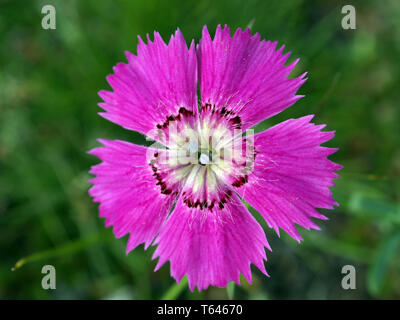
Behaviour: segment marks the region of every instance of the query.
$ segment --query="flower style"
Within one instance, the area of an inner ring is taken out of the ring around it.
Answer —
[[[152,42],[148,36],[146,45],[140,38],[136,56],[127,51],[128,64],[118,63],[107,79],[113,91],[100,91],[99,95],[105,101],[99,104],[105,111],[103,117],[127,129],[142,133],[157,142],[154,146],[145,147],[118,140],[98,139],[104,146],[89,151],[103,161],[89,171],[96,176],[90,181],[93,185],[89,193],[99,205],[100,217],[106,218],[106,226],[112,226],[117,239],[129,233],[127,253],[143,243],[146,249],[152,243],[157,245],[153,258],[159,258],[156,270],[169,260],[171,274],[178,282],[187,274],[190,289],[205,289],[210,285],[224,287],[230,280],[239,283],[240,272],[251,283],[251,263],[265,273],[266,248],[271,250],[262,228],[242,203],[241,198],[257,210],[278,235],[281,228],[298,241],[302,239],[294,224],[307,228],[319,229],[310,218],[327,219],[316,208],[332,209],[336,203],[329,188],[341,167],[326,158],[338,149],[319,146],[334,137],[334,132],[322,132],[323,125],[315,125],[310,122],[313,116],[287,120],[261,133],[242,135],[246,130],[286,109],[302,97],[295,93],[306,80],[304,74],[290,80],[288,76],[299,60],[285,66],[289,53],[283,54],[284,47],[277,49],[277,42],[261,41],[259,33],[252,35],[249,29],[238,29],[231,38],[229,27],[218,27],[213,40],[205,26],[197,48],[193,41],[188,48],[179,29],[167,45],[156,31]],[[197,90],[198,84],[200,96],[198,101]]]

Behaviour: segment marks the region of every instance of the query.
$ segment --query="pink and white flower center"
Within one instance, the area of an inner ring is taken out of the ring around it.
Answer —
[[[164,194],[182,194],[185,203],[190,207],[197,207],[212,211],[218,208],[222,209],[232,194],[232,186],[239,186],[247,182],[247,176],[252,170],[256,152],[252,143],[252,137],[243,138],[242,135],[240,118],[223,108],[219,110],[210,105],[205,105],[198,115],[183,108],[179,108],[179,113],[168,117],[165,123],[157,125],[157,140],[164,145],[165,149],[158,149],[151,155],[149,163],[152,169],[156,184],[160,186],[160,192]]]

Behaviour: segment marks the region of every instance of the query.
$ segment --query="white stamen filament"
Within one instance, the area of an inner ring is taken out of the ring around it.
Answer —
[[[202,153],[199,158],[199,160],[200,164],[205,165],[209,164],[210,162],[209,156],[206,154]]]

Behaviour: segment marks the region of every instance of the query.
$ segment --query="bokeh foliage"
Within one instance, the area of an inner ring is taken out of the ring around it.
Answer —
[[[319,299],[400,298],[400,89],[400,1],[352,1],[357,10],[357,30],[343,30],[340,25],[342,1],[191,1],[75,0],[43,1],[1,0],[0,8],[0,298],[35,299],[160,298],[164,297],[195,298],[226,298],[230,296],[247,299]],[[150,259],[154,248],[144,251],[142,246],[125,256],[126,238],[115,240],[111,229],[106,229],[87,193],[90,166],[98,162],[85,152],[97,145],[96,138],[121,139],[144,144],[146,140],[138,134],[123,129],[97,116],[98,90],[108,88],[105,77],[118,61],[126,61],[123,50],[136,52],[137,36],[158,30],[166,40],[178,26],[188,40],[199,39],[204,23],[213,31],[218,24],[228,24],[232,29],[249,25],[264,38],[277,40],[293,53],[290,59],[302,58],[292,76],[308,71],[309,79],[299,91],[307,96],[287,110],[259,125],[257,131],[289,118],[314,113],[316,123],[327,123],[327,130],[336,130],[336,137],[325,145],[341,148],[331,159],[345,166],[334,188],[335,199],[342,205],[333,211],[325,211],[330,221],[318,222],[322,231],[301,231],[305,240],[300,245],[284,234],[280,239],[264,224],[273,252],[268,254],[267,269],[271,277],[267,278],[254,269],[254,282],[251,287],[243,280],[243,287],[217,288],[191,293],[184,287],[176,289],[167,264],[157,273],[152,272],[156,263]],[[46,264],[55,265],[57,272],[57,289],[49,292],[41,288],[41,267]],[[345,291],[341,287],[341,267],[347,264],[355,265],[357,272],[357,289]],[[41,29],[41,7],[52,3],[57,11],[57,30]],[[12,273],[13,265],[22,257],[27,257],[26,263]]]

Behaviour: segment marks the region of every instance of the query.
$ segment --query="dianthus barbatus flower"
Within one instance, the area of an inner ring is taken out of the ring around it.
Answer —
[[[341,166],[326,159],[338,149],[319,146],[334,136],[334,132],[321,132],[323,125],[318,126],[311,123],[312,116],[288,120],[258,134],[244,136],[242,132],[289,107],[302,97],[295,93],[305,81],[305,74],[293,79],[287,78],[297,62],[284,66],[290,53],[283,54],[283,47],[276,49],[277,43],[259,39],[260,35],[238,29],[231,38],[229,27],[217,28],[213,41],[205,26],[197,48],[192,41],[189,50],[181,33],[177,31],[167,45],[156,31],[146,45],[140,38],[136,56],[127,51],[128,64],[120,63],[114,67],[114,74],[106,77],[114,92],[100,91],[99,95],[105,102],[98,105],[106,111],[100,115],[125,128],[147,135],[159,143],[153,147],[145,147],[117,140],[99,140],[104,146],[89,151],[103,161],[89,171],[95,175],[90,194],[99,205],[100,216],[106,218],[106,226],[112,226],[117,238],[129,234],[127,253],[143,242],[146,249],[151,243],[158,244],[153,256],[159,258],[156,270],[169,260],[172,275],[178,282],[186,274],[192,291],[196,285],[200,291],[210,285],[225,287],[230,280],[239,283],[240,272],[251,283],[251,262],[264,273],[265,248],[270,248],[262,228],[243,204],[241,198],[258,211],[270,227],[278,233],[280,228],[298,241],[302,239],[294,224],[318,230],[311,218],[327,219],[314,208],[332,209],[335,202],[329,189]],[[198,104],[197,88],[198,84],[200,95]]]

